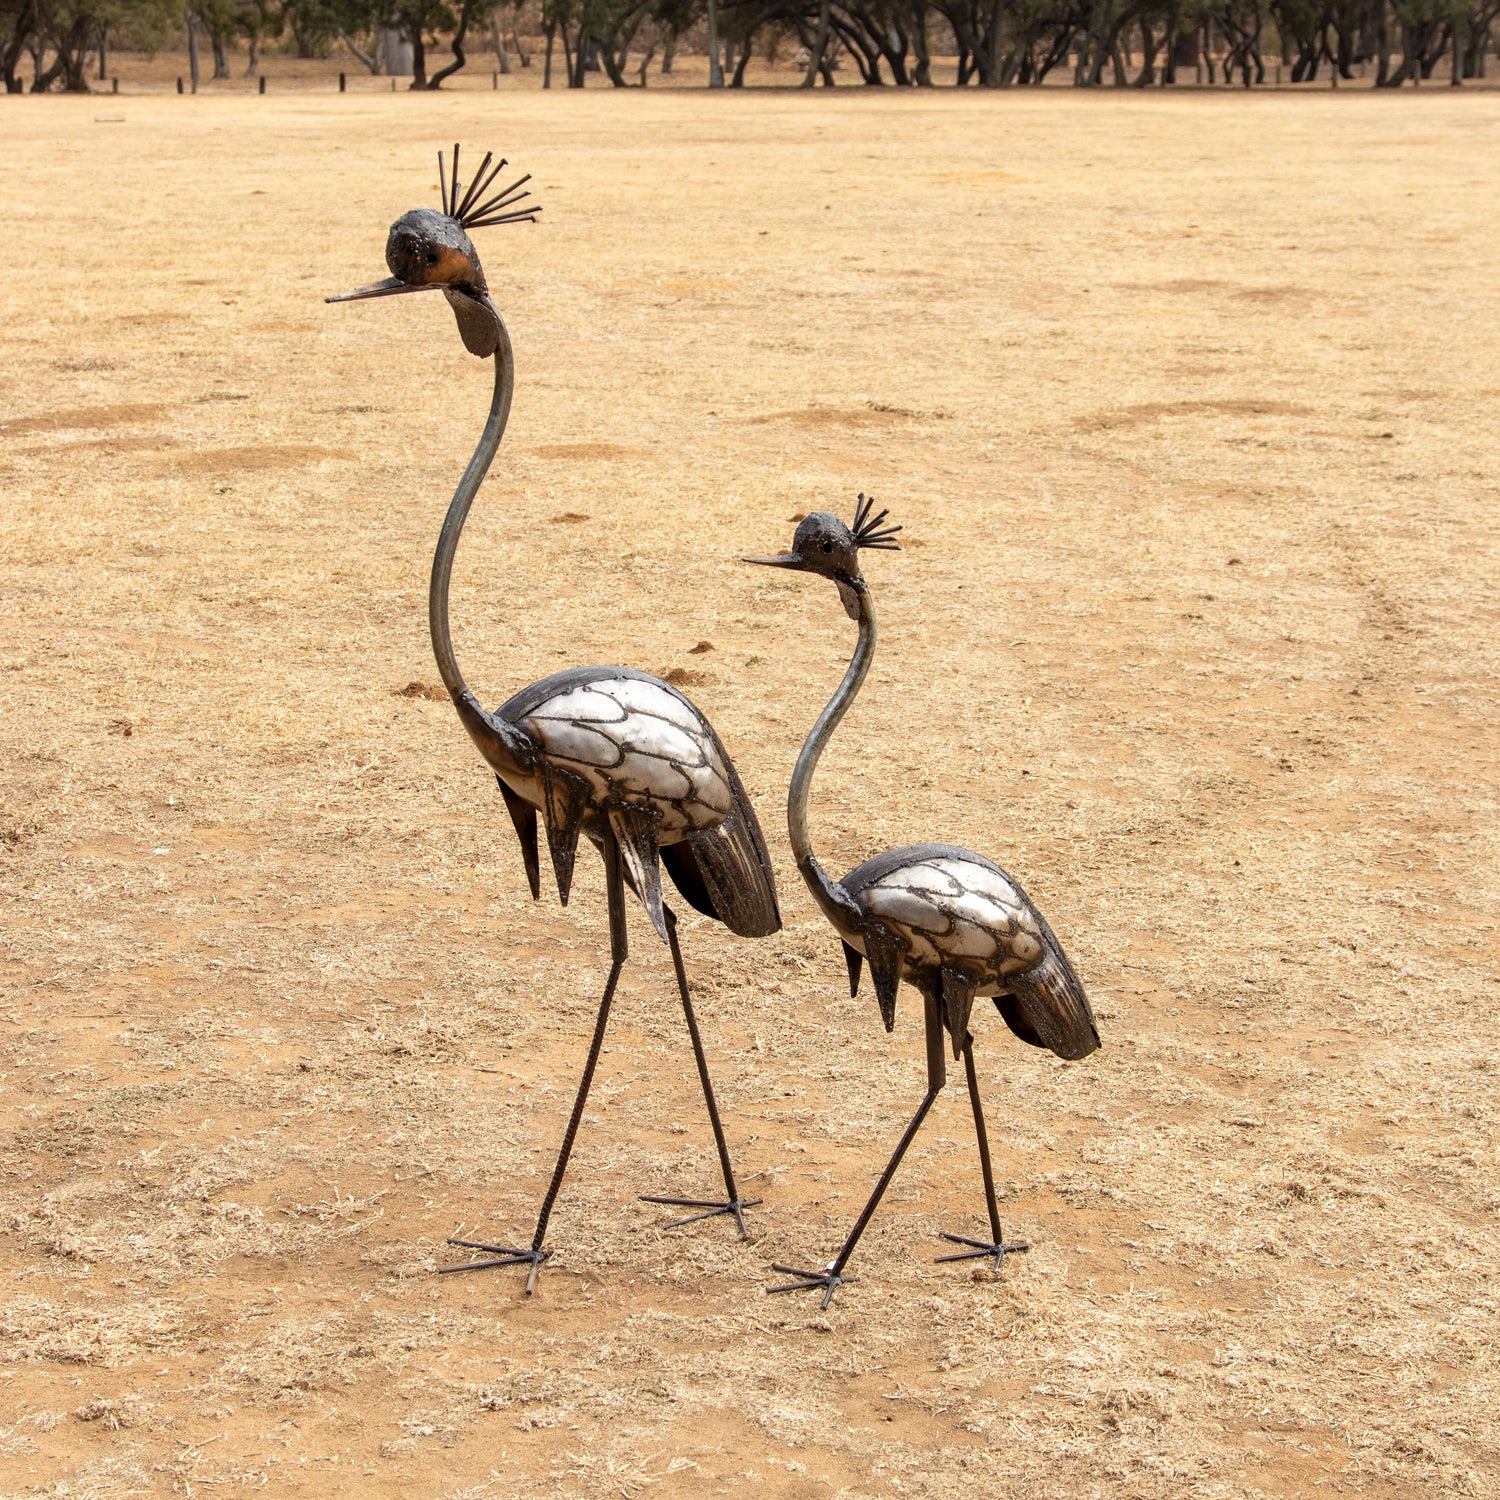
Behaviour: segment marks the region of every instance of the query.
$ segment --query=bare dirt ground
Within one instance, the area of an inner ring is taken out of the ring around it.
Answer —
[[[0,1485],[7,1495],[614,1495],[1477,1496],[1497,1494],[1496,632],[1500,102],[1491,97],[625,96],[600,93],[129,101],[106,123],[96,99],[5,102],[0,659],[4,927],[0,1187]],[[484,233],[482,252],[519,352],[511,432],[462,546],[453,607],[460,659],[488,702],[562,665],[609,660],[681,675],[736,755],[778,858],[787,930],[755,945],[693,917],[684,938],[738,1166],[764,1201],[745,1245],[721,1221],[670,1233],[637,1192],[713,1190],[714,1160],[664,954],[633,907],[634,954],[535,1300],[514,1271],[438,1279],[446,1234],[527,1235],[580,1067],[608,954],[598,861],[584,858],[572,909],[532,905],[502,803],[447,703],[402,691],[433,680],[424,601],[431,545],[490,391],[437,298],[325,308],[320,297],[379,275],[389,220],[435,197],[432,152],[451,140],[502,148],[538,178],[544,223]],[[1105,1050],[1066,1066],[975,1013],[1007,1226],[1034,1246],[998,1277],[934,1263],[938,1231],[980,1228],[980,1182],[961,1079],[942,1098],[833,1308],[764,1294],[772,1260],[831,1255],[922,1088],[920,1025],[909,993],[888,1038],[789,864],[780,803],[799,742],[842,670],[853,632],[827,585],[742,567],[739,554],[783,547],[800,511],[849,505],[862,488],[892,507],[908,546],[868,565],[883,623],[881,655],[815,790],[814,836],[839,870],[896,841],[952,838],[990,853],[1026,881],[1093,989]]]

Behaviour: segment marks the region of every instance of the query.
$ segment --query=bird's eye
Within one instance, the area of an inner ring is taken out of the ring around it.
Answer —
[[[429,266],[437,266],[439,258],[435,251],[429,251],[426,256],[426,264]]]
[[[826,553],[830,553],[833,549],[833,545],[831,540],[825,538],[822,543],[822,550]]]

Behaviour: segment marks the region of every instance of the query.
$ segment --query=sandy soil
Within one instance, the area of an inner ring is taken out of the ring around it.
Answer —
[[[577,94],[130,101],[106,124],[96,99],[7,101],[0,458],[4,999],[0,1072],[0,1485],[7,1495],[617,1495],[1476,1496],[1497,1494],[1496,624],[1500,101],[1493,97],[621,96]],[[520,362],[511,433],[463,543],[453,606],[460,659],[488,702],[561,665],[603,660],[681,674],[736,756],[778,858],[787,930],[755,945],[695,917],[684,937],[737,1164],[764,1201],[745,1245],[720,1221],[673,1233],[637,1192],[712,1190],[715,1164],[665,959],[643,920],[536,1299],[513,1272],[438,1279],[446,1234],[526,1235],[560,1135],[608,957],[598,862],[584,858],[572,908],[532,904],[500,799],[447,704],[402,691],[432,681],[424,593],[435,531],[489,396],[436,298],[325,308],[321,296],[379,275],[388,221],[435,194],[431,152],[454,139],[501,147],[538,178],[545,222],[482,240]],[[943,1096],[832,1310],[764,1294],[772,1260],[830,1255],[921,1090],[921,1031],[910,995],[889,1038],[790,867],[779,805],[794,756],[853,644],[831,589],[736,562],[786,543],[798,512],[849,505],[861,488],[893,507],[908,547],[868,566],[883,624],[881,655],[817,785],[814,836],[838,869],[901,840],[951,838],[986,850],[1025,880],[1092,986],[1106,1048],[1076,1066],[1027,1049],[975,1012],[1006,1224],[1034,1246],[998,1277],[934,1263],[938,1231],[979,1229],[980,1183],[962,1081]]]

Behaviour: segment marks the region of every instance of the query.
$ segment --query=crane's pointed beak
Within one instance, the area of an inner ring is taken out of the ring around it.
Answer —
[[[343,293],[326,297],[325,303],[344,302],[430,290],[434,284],[421,283],[415,284],[408,283],[396,277],[389,277],[379,282],[371,284]]]
[[[795,553],[786,553],[773,556],[751,557],[742,558],[742,561],[753,564],[791,569],[799,569],[803,567],[803,561],[800,555]]]

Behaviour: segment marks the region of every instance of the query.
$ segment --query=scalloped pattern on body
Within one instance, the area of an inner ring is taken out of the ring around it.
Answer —
[[[905,970],[931,971],[945,967],[971,977],[981,995],[999,993],[1008,977],[1034,966],[1043,954],[1044,934],[1036,913],[1023,893],[990,863],[956,853],[919,857],[883,873],[853,895],[863,913],[877,919],[906,944]]]
[[[553,764],[577,774],[597,793],[599,800],[651,810],[659,819],[659,834],[671,838],[713,827],[727,816],[734,802],[729,773],[711,731],[694,706],[664,683],[640,677],[615,677],[577,685],[532,705],[518,721]]]

